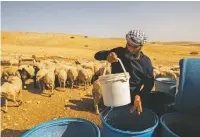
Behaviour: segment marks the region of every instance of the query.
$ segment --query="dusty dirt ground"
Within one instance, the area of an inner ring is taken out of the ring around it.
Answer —
[[[38,89],[34,89],[33,86],[32,80],[27,80],[27,90],[23,90],[23,104],[19,107],[12,107],[13,103],[9,101],[8,113],[1,112],[1,133],[2,137],[18,137],[24,133],[27,130],[33,127],[46,121],[58,118],[65,117],[78,117],[85,118],[94,122],[98,125],[100,125],[100,119],[99,115],[94,114],[93,103],[91,93],[92,87],[90,87],[85,92],[81,86],[79,89],[56,89],[55,93],[52,97],[48,97],[44,94],[40,93]],[[72,60],[70,61],[79,60],[88,60],[93,61],[95,53],[100,50],[110,49],[118,46],[122,46],[126,43],[124,39],[87,37],[85,36],[64,34],[48,33],[40,33],[18,32],[2,32],[1,39],[1,49],[2,53],[1,58],[12,57],[16,55],[30,56],[34,54],[34,55],[39,56],[62,56],[62,60]],[[200,43],[182,42],[165,42],[167,43],[159,42],[151,42],[153,43],[148,43],[143,47],[143,52],[151,58],[153,64],[163,65],[167,66],[172,65],[178,65],[179,60],[186,57],[191,58],[200,58]],[[191,52],[197,52],[197,54],[191,54]],[[3,105],[2,110],[6,109]],[[1,105],[5,104],[3,101]]]

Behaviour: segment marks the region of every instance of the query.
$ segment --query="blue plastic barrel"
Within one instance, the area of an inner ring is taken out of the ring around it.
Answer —
[[[176,108],[179,112],[191,114],[200,115],[200,75],[200,58],[187,58],[180,60],[179,65],[180,63],[180,72],[179,87],[178,91],[176,95]]]
[[[162,128],[161,133],[161,137],[199,137],[200,135],[200,116],[188,115],[183,114],[175,112],[174,113],[170,113],[163,115],[160,119],[161,124]]]
[[[85,119],[79,118],[59,118],[61,119],[52,120],[39,125],[31,129],[22,135],[22,137],[100,137],[100,131],[97,125],[92,122]]]
[[[152,111],[148,109],[144,108],[143,107],[143,111],[139,117],[137,113],[137,112],[130,113],[129,110],[132,106],[131,105],[127,105],[125,106],[114,108],[107,108],[101,113],[101,117],[100,115],[102,125],[101,126],[101,133],[102,137],[131,137],[135,136],[144,137],[152,137],[156,127],[157,127],[159,120],[157,115]]]
[[[170,78],[156,78],[155,85],[155,90],[158,91],[168,93],[174,95],[175,95],[176,91],[176,79]]]

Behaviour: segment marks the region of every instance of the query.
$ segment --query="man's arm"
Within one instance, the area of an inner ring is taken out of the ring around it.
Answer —
[[[96,60],[106,60],[108,55],[110,52],[110,50],[102,50],[104,51],[100,51],[95,54],[94,57]]]
[[[121,47],[116,47],[118,48],[114,48],[110,50],[104,50],[97,52],[94,56],[95,59],[98,60],[107,60],[107,55],[108,57],[109,53],[114,52],[118,55],[123,51],[123,48]]]
[[[152,89],[154,85],[154,81],[153,68],[151,61],[147,56],[147,58],[145,62],[145,72],[146,74],[143,79],[142,82],[144,85],[143,91],[146,92],[151,92]]]

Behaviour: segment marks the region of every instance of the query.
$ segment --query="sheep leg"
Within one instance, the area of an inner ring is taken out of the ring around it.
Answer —
[[[45,85],[42,81],[41,85],[42,83],[42,92],[46,91],[45,90]]]
[[[60,89],[62,86],[62,84],[60,80],[59,79]]]
[[[16,100],[16,95],[13,95],[13,100],[15,104],[15,106],[17,106],[18,108],[19,105]]]
[[[86,90],[86,86],[87,82],[85,80],[84,82],[84,90]]]
[[[40,81],[38,82],[39,86],[39,90],[42,91],[41,86],[41,82]]]
[[[72,82],[71,80],[71,90],[73,88],[74,84],[73,80]]]
[[[33,77],[34,83],[34,88],[37,88],[36,76]]]
[[[7,113],[8,109],[8,102],[6,98],[5,101],[6,108],[5,109],[5,113]]]
[[[65,87],[65,82],[63,83],[64,85],[64,89]]]
[[[49,97],[50,97],[54,94],[53,91],[54,86],[52,85],[51,91]]]
[[[88,89],[88,86],[89,82],[87,80],[86,82],[86,89]]]
[[[19,94],[19,99],[20,97],[19,102],[19,106],[22,102],[22,89],[20,89]]]
[[[96,114],[99,114],[98,104],[94,99],[94,106]]]
[[[23,89],[25,89],[25,80],[23,78],[22,81]]]

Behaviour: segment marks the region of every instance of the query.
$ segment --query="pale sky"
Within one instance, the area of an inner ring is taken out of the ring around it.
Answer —
[[[98,1],[90,2],[74,2],[64,1],[58,2],[54,1],[46,2],[35,1],[31,2],[26,1],[18,2],[5,2],[1,2],[1,31],[15,31],[38,32],[52,32],[59,33],[80,34],[99,37],[120,37],[124,38],[126,33],[130,30],[135,29],[139,29],[144,31],[148,37],[148,41],[193,41],[200,42],[200,2],[175,2],[171,1],[165,2],[138,2],[134,1],[124,2],[96,2]]]

